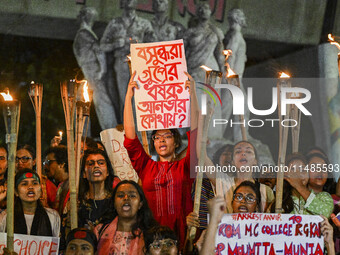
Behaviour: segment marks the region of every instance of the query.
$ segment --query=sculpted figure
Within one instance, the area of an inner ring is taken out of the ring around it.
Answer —
[[[81,8],[78,18],[80,22],[80,27],[74,40],[73,47],[74,54],[77,60],[78,64],[81,68],[86,79],[88,80],[89,86],[93,91],[93,100],[100,125],[102,129],[106,129],[111,128],[117,125],[116,115],[112,103],[111,99],[108,94],[103,81],[103,76],[106,71],[106,64],[105,53],[100,48],[99,41],[92,29],[97,13],[95,9],[90,7]]]
[[[231,9],[228,14],[228,20],[230,27],[225,36],[223,41],[225,49],[229,49],[232,50],[232,55],[228,58],[228,62],[230,67],[234,72],[238,74],[240,78],[243,77],[244,70],[245,66],[245,62],[247,61],[246,50],[246,43],[244,39],[242,34],[241,29],[246,26],[246,19],[244,14],[241,9]]]
[[[210,6],[206,3],[204,3],[199,5],[196,12],[197,20],[193,26],[186,31],[184,38],[188,71],[197,81],[203,81],[200,74],[205,74],[199,67],[202,65],[206,65],[215,70],[224,70],[224,57],[222,52],[223,50],[223,32],[212,24],[209,21],[211,14]]]
[[[106,86],[110,97],[115,99],[115,105],[117,110],[117,119],[119,123],[122,123],[122,115],[126,91],[130,76],[128,64],[125,60],[130,53],[130,43],[139,42],[151,42],[156,40],[150,21],[137,16],[136,11],[136,6],[137,0],[120,0],[120,5],[123,10],[123,16],[112,19],[107,26],[101,40],[101,49],[107,53],[107,66],[108,70],[107,77],[107,82]]]
[[[152,20],[151,23],[158,41],[168,41],[177,39],[181,39],[183,36],[185,28],[179,23],[168,19],[168,0],[153,0],[152,5],[155,16]]]

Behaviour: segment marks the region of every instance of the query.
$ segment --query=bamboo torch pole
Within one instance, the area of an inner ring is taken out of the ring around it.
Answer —
[[[35,83],[32,80],[30,88],[28,93],[34,109],[35,110],[36,124],[36,166],[37,172],[40,178],[42,177],[42,163],[41,142],[41,114],[42,106],[43,90],[43,86],[44,85]]]
[[[298,152],[299,150],[299,139],[301,119],[301,112],[296,105],[292,105],[291,107],[290,114],[291,119],[294,119],[296,123],[296,126],[292,126],[292,152]],[[290,97],[292,99],[296,99],[301,98],[301,94],[295,95],[292,94]]]
[[[61,85],[61,95],[65,117],[66,128],[67,134],[67,140],[68,162],[69,181],[70,199],[70,211],[71,225],[71,229],[77,228],[78,223],[77,206],[76,178],[75,167],[75,159],[74,136],[74,121],[76,100],[77,90],[77,86],[72,81],[69,85],[68,82],[63,82]],[[70,85],[70,87],[67,86]]]
[[[206,148],[208,132],[209,128],[209,124],[214,111],[214,109],[212,105],[211,98],[207,99],[205,91],[201,99],[206,101],[206,105],[205,103],[202,104],[207,106],[206,110],[205,115],[200,114],[199,120],[198,131],[198,136],[202,138],[200,140],[199,151],[199,160],[198,165],[203,168],[205,164],[206,154]],[[199,214],[201,195],[203,175],[203,171],[198,171],[196,179],[195,188],[195,192],[193,212]],[[216,82],[217,77],[217,83],[221,83],[222,73],[218,71],[213,70],[205,66],[201,66],[205,71],[205,84],[211,85],[211,83]],[[189,240],[194,240],[196,233],[197,229],[195,227],[191,227],[189,234]]]
[[[278,102],[279,127],[279,152],[278,161],[279,171],[277,175],[276,194],[276,202],[275,207],[276,213],[282,213],[282,208],[283,186],[284,176],[283,167],[285,164],[285,160],[287,144],[288,134],[288,127],[282,126],[282,121],[289,119],[290,108],[286,110],[286,114],[283,119],[281,112],[281,87],[290,87],[289,76],[282,72],[277,84]],[[289,106],[286,107],[289,108]]]
[[[142,144],[145,151],[149,156],[150,154],[149,149],[148,138],[147,140],[147,135],[146,131],[141,131],[142,140]],[[131,63],[131,57],[129,54],[127,57],[127,62],[129,66],[130,75],[132,74]]]
[[[92,92],[88,87],[86,79],[79,82],[84,82],[82,99],[81,100],[77,100],[76,105],[77,118],[76,119],[76,184],[77,194],[79,186],[80,170],[82,156],[81,153],[81,140],[83,135],[85,123],[89,116],[90,112],[90,108],[92,97]],[[85,141],[83,141],[84,143],[84,148],[85,146]],[[86,139],[86,134],[84,136]]]
[[[7,90],[7,94],[2,92],[1,94],[4,98],[5,102],[3,110],[3,114],[6,128],[6,142],[8,146],[8,166],[7,189],[7,217],[6,221],[7,235],[7,247],[10,251],[14,251],[14,189],[15,183],[14,184],[15,173],[15,162],[17,146],[17,142],[19,126],[20,118],[20,111],[21,105],[19,101],[13,99]]]
[[[223,53],[225,56],[226,75],[226,76],[228,83],[236,86],[239,88],[241,88],[239,75],[234,72],[230,67],[227,61],[230,55],[231,56],[232,54],[232,50],[224,50]],[[241,125],[241,131],[242,139],[243,141],[247,141],[247,134],[245,124],[243,125]],[[242,124],[243,123],[245,122],[244,115],[239,115],[239,120]]]

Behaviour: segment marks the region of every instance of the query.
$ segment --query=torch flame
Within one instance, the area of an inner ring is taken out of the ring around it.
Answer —
[[[0,93],[3,97],[5,101],[13,101],[13,97],[10,95],[8,90],[7,89],[7,94],[3,92]]]
[[[333,38],[332,34],[328,34],[328,39],[331,45],[335,45],[340,51],[340,44],[334,40],[334,36]]]
[[[199,66],[206,71],[212,71],[212,69],[204,65]]]
[[[128,55],[127,56],[128,61],[131,61],[131,55],[130,54]]]
[[[280,73],[280,78],[290,78],[290,75],[287,74],[283,72]]]
[[[229,66],[228,64],[227,67],[227,78],[233,76],[237,74],[229,67]]]
[[[232,55],[232,50],[228,49],[229,50],[223,50],[223,54],[227,57],[230,57],[228,56]]]
[[[58,132],[60,137],[62,137],[63,133],[64,132],[60,131]]]
[[[83,80],[84,84],[83,89],[83,95],[85,102],[90,102],[89,94],[88,93],[88,89],[87,80]]]

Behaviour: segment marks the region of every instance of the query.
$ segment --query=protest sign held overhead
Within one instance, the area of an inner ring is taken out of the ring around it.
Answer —
[[[294,254],[298,255],[303,254],[323,254],[324,244],[323,236],[321,234],[321,228],[320,224],[323,219],[319,216],[309,215],[275,214],[251,213],[242,213],[238,214],[225,214],[218,227],[216,235],[216,254],[222,255],[241,254],[267,255]]]
[[[132,72],[136,71],[136,80],[140,88],[135,91],[135,99],[137,122],[137,126],[139,131],[190,127],[190,106],[189,91],[184,88],[185,82],[187,78],[183,71],[187,71],[183,42],[181,39],[176,41],[136,44],[131,44],[131,64]]]

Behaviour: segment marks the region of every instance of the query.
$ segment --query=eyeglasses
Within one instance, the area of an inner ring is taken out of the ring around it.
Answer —
[[[253,196],[252,195],[248,195],[244,196],[244,195],[240,193],[236,193],[235,195],[234,193],[233,200],[235,200],[239,202],[243,201],[244,197],[245,198],[245,202],[249,204],[256,202],[257,199]]]
[[[167,139],[167,140],[172,138],[174,135],[171,133],[166,133],[162,135],[153,135],[152,137],[153,141],[160,141],[160,139],[165,138],[163,139]]]
[[[154,250],[159,250],[163,248],[164,248],[168,249],[173,247],[177,245],[177,241],[172,239],[165,239],[161,241],[158,241],[160,240],[155,241],[149,245],[150,248]]]
[[[20,160],[22,163],[26,163],[33,158],[25,156],[24,156],[22,157],[16,157],[15,161],[17,164]]]
[[[46,159],[43,163],[43,166],[49,165],[48,166],[54,161],[58,161],[57,160],[49,159],[47,161]]]
[[[91,167],[95,165],[96,162],[99,166],[103,166],[106,165],[106,161],[104,159],[100,159],[98,160],[92,160],[86,161],[86,166],[87,166]]]
[[[4,156],[0,156],[0,161],[5,161],[6,159],[6,157]]]

